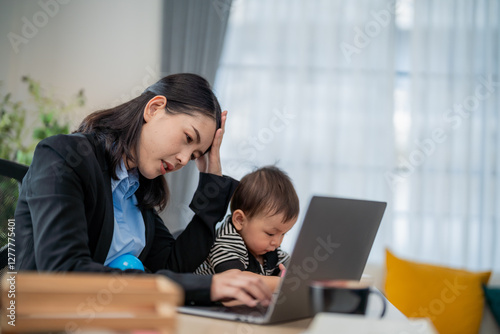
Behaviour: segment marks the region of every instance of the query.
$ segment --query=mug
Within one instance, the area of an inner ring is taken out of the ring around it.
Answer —
[[[309,286],[311,309],[314,314],[321,312],[329,312],[353,314],[361,314],[365,316],[368,302],[368,298],[371,293],[378,295],[381,299],[383,305],[380,317],[384,316],[386,309],[386,302],[384,297],[378,290],[370,288],[370,285],[363,282],[352,280],[325,280],[321,281],[312,281]]]

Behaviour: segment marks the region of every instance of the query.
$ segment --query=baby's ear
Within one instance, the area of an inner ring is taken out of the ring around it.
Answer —
[[[239,209],[236,209],[232,214],[232,222],[237,231],[241,231],[246,222],[246,218],[247,219],[243,211]]]

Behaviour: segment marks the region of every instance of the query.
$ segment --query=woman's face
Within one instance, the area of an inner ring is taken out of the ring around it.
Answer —
[[[203,155],[208,149],[212,143],[216,129],[215,121],[209,117],[198,113],[194,116],[183,114],[168,114],[161,106],[148,110],[149,103],[145,110],[144,117],[145,123],[143,124],[140,137],[136,150],[136,165],[129,164],[129,168],[137,167],[142,175],[150,180],[160,175],[180,169],[187,164],[190,160],[195,159]]]

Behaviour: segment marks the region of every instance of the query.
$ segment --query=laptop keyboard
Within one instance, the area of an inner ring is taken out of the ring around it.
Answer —
[[[245,315],[258,316],[263,316],[266,314],[268,307],[266,307],[259,305],[256,307],[250,307],[246,305],[239,305],[230,307],[220,306],[211,306],[210,309],[213,310],[226,313],[229,313]]]

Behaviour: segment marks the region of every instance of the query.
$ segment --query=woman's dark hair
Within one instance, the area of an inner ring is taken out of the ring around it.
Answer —
[[[248,174],[242,178],[233,195],[230,207],[232,212],[238,209],[242,210],[249,219],[257,215],[264,214],[271,216],[279,214],[283,214],[283,223],[287,222],[294,218],[297,218],[299,213],[299,200],[293,185],[287,174],[275,166],[266,166]]]
[[[221,127],[221,108],[208,82],[203,78],[195,74],[187,73],[168,75],[150,86],[139,96],[130,101],[109,109],[97,111],[89,115],[84,119],[75,132],[94,134],[105,147],[107,161],[113,178],[117,179],[116,170],[124,156],[129,162],[136,162],[132,154],[136,148],[144,121],[143,115],[144,109],[149,101],[158,94],[167,98],[166,112],[172,114],[187,114],[193,116],[200,114],[210,117],[216,122],[216,129]],[[139,173],[140,185],[136,193],[140,209],[144,209],[158,207],[159,210],[163,210],[168,202],[169,196],[169,190],[164,176],[159,176],[151,180],[147,179]]]

